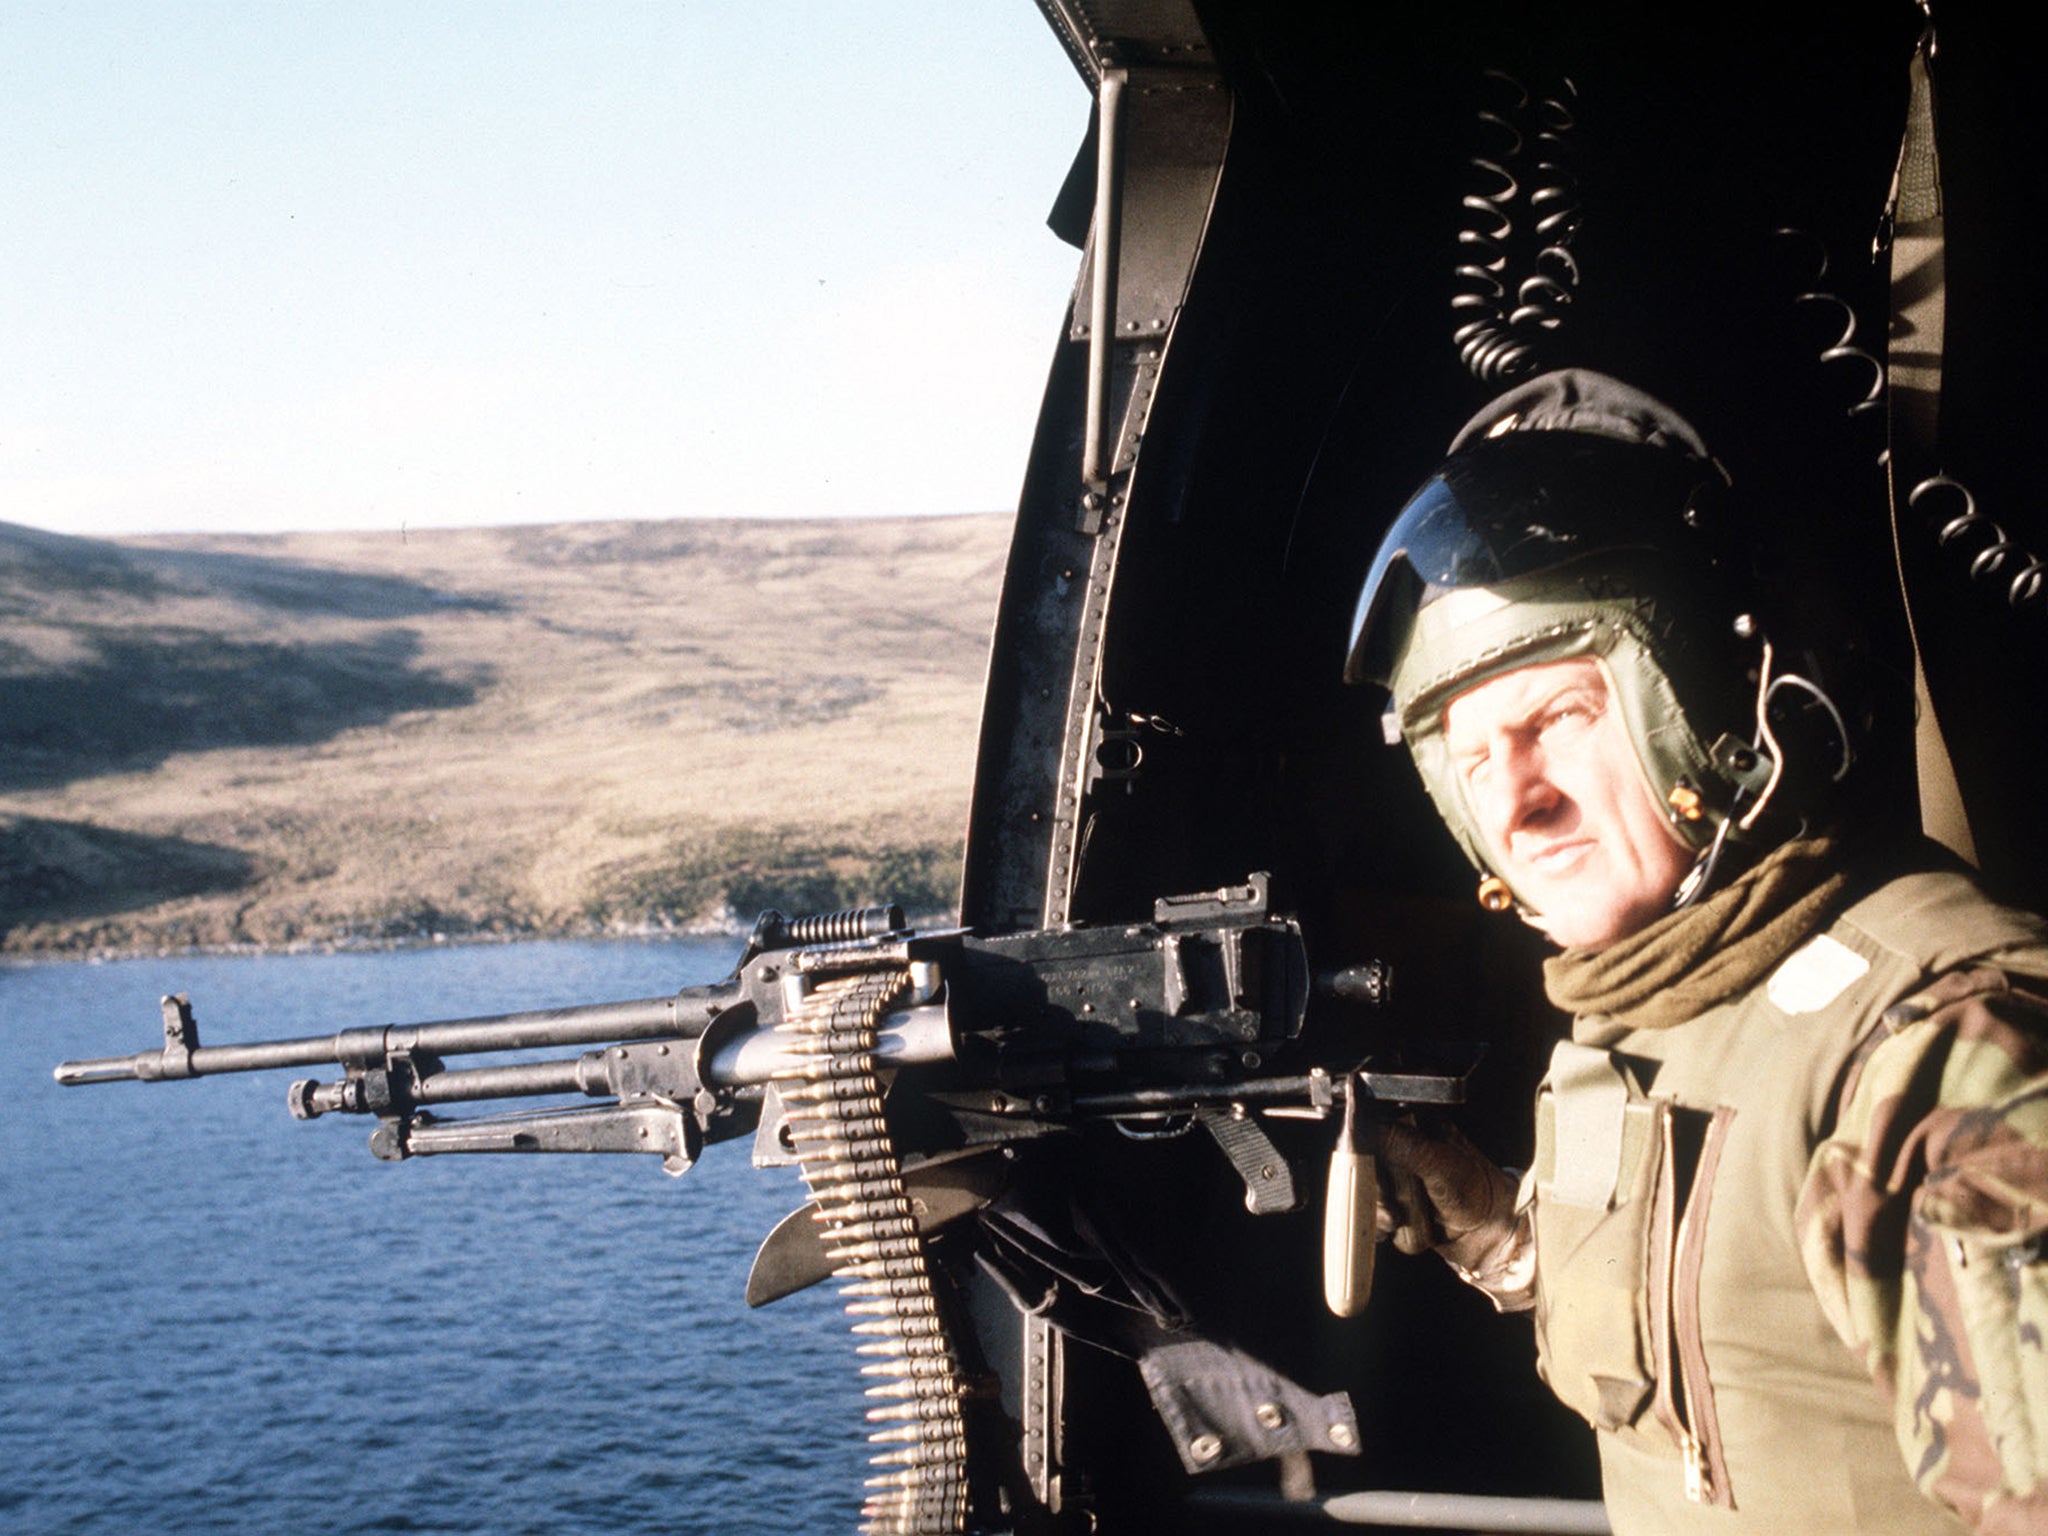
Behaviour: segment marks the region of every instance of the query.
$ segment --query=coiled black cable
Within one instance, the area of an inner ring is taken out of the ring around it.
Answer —
[[[2012,610],[2037,616],[2048,615],[2048,564],[2011,538],[2005,528],[1983,514],[1967,486],[1945,473],[1922,477],[1907,494],[1906,505],[1923,512],[1939,546],[1961,558],[1970,579],[1999,592]],[[1841,382],[1846,414],[1853,420],[1883,421],[1887,408],[1888,371],[1875,353],[1859,344],[1859,320],[1855,308],[1838,294],[1821,286],[1829,271],[1826,247],[1803,231],[1782,228],[1774,233],[1782,249],[1806,248],[1805,271],[1793,300],[1796,311],[1817,321],[1816,357],[1831,378]]]
[[[1453,342],[1462,365],[1481,383],[1499,386],[1530,375],[1549,363],[1552,342],[1579,287],[1580,272],[1569,246],[1582,221],[1577,179],[1571,170],[1569,140],[1576,123],[1576,89],[1567,79],[1552,94],[1537,96],[1504,72],[1488,69],[1482,77],[1493,99],[1477,113],[1482,143],[1468,163],[1474,174],[1472,190],[1460,199],[1466,217],[1458,235]]]
[[[1963,557],[1970,578],[2002,592],[2007,604],[2016,611],[2038,616],[2048,612],[2048,565],[2010,538],[2005,529],[1982,513],[1968,488],[1948,475],[1938,474],[1921,479],[1909,492],[1906,503],[1927,515],[1939,545]]]
[[[1852,420],[1880,423],[1886,410],[1886,368],[1880,357],[1859,343],[1860,319],[1854,306],[1826,285],[1831,263],[1824,243],[1805,231],[1782,227],[1772,235],[1786,262],[1797,271],[1792,305],[1804,324],[1815,333],[1815,353],[1830,384],[1829,394]]]

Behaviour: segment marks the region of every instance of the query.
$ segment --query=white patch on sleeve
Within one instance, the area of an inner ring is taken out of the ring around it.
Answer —
[[[1821,934],[1786,958],[1771,976],[1766,989],[1768,1000],[1785,1015],[1796,1016],[1816,1012],[1834,1002],[1847,988],[1869,971],[1869,961],[1833,938]]]

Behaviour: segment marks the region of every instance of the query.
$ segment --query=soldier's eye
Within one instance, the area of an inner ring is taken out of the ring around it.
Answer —
[[[1556,701],[1540,716],[1538,730],[1547,733],[1557,729],[1569,729],[1582,727],[1597,721],[1603,713],[1601,701],[1585,694],[1571,694]]]

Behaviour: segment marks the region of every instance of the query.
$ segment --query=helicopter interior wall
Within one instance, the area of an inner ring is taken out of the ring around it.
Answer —
[[[1106,619],[1100,690],[1130,767],[1090,793],[1071,915],[1098,922],[1147,917],[1154,897],[1274,873],[1276,905],[1301,917],[1317,967],[1386,960],[1396,980],[1388,1009],[1323,1013],[1323,1030],[1489,1039],[1465,1125],[1505,1161],[1526,1151],[1529,1092],[1560,1021],[1537,996],[1535,938],[1471,903],[1472,874],[1443,833],[1402,752],[1381,742],[1377,700],[1339,679],[1357,581],[1387,521],[1489,391],[1465,374],[1450,343],[1456,255],[1486,69],[1508,70],[1540,92],[1573,81],[1582,280],[1557,361],[1604,368],[1665,396],[1696,421],[1747,497],[1753,548],[1818,634],[1857,619],[1874,799],[1909,817],[1908,675],[1874,418],[1846,415],[1864,386],[1853,360],[1823,367],[1814,307],[1793,300],[1819,285],[1859,313],[1858,342],[1881,351],[1888,294],[1868,253],[1897,150],[1918,11],[1904,2],[1675,13],[1606,5],[1403,8],[1208,3],[1198,6],[1238,110],[1207,238],[1157,383]],[[1536,1382],[1527,1329],[1498,1319],[1435,1264],[1386,1261],[1368,1315],[1341,1324],[1320,1311],[1314,1213],[1250,1218],[1212,1149],[1192,1139],[1157,1147],[1098,1147],[1099,1186],[1174,1191],[1149,1209],[1160,1250],[1178,1250],[1204,1316],[1319,1391],[1349,1386],[1363,1414],[1365,1457],[1319,1464],[1329,1484],[1585,1495],[1594,1485],[1588,1438]],[[2025,781],[2016,733],[2039,717],[2013,701],[2043,673],[1995,682],[1986,661],[2036,643],[1925,550],[1907,551],[1941,618],[1928,665],[1956,707],[1977,787]],[[1953,409],[1981,413],[1956,443],[2036,548],[2048,542],[2023,437],[2008,426],[2024,317],[2042,308],[2033,289],[1955,297]],[[2011,275],[2016,242],[1995,239],[2030,162],[2008,156],[1955,180],[1956,239],[1982,274]],[[1075,1456],[1128,1442],[1130,1382],[1080,1349],[1068,1403]],[[1057,365],[1032,483],[1051,483],[1076,451],[1079,354],[1069,343]],[[2010,131],[2025,82],[2000,76],[1959,113],[1958,138]],[[1999,807],[2001,877],[2048,847],[2040,807]],[[991,865],[1024,806],[983,807],[975,810]],[[1957,18],[1957,53],[1988,79],[1980,11]],[[1105,1528],[1138,1529],[1160,1483],[1148,1474],[1124,1485],[1135,1504]],[[990,710],[1025,684],[998,636]],[[1011,583],[1028,588],[1041,537],[1021,527]],[[1303,1171],[1327,1151],[1325,1128],[1291,1143]],[[1071,520],[1071,509],[1047,496],[1041,516]]]
[[[1461,1123],[1506,1162],[1527,1151],[1530,1089],[1561,1021],[1539,1000],[1534,936],[1469,901],[1474,878],[1438,824],[1403,753],[1381,743],[1375,698],[1338,680],[1358,580],[1388,520],[1490,390],[1466,376],[1450,342],[1456,256],[1487,69],[1509,72],[1540,93],[1573,81],[1581,282],[1557,360],[1627,376],[1692,416],[1742,487],[1756,559],[1818,636],[1858,622],[1877,800],[1910,815],[1906,649],[1873,418],[1851,423],[1846,408],[1869,385],[1852,358],[1821,366],[1828,306],[1793,303],[1804,290],[1837,293],[1860,317],[1859,343],[1882,352],[1888,294],[1869,250],[1901,132],[1917,7],[1838,4],[1672,10],[1612,5],[1389,7],[1203,1],[1197,8],[1238,111],[1206,239],[1156,385],[1106,610],[1099,689],[1122,755],[1087,799],[1070,916],[1088,923],[1148,918],[1154,898],[1273,872],[1277,905],[1302,921],[1317,968],[1382,960],[1396,975],[1389,1009],[1324,1011],[1316,1027],[1362,1041],[1438,1035],[1492,1042]],[[1120,1145],[1085,1148],[1092,1189],[1146,1192],[1121,1218],[1174,1266],[1200,1316],[1318,1391],[1349,1388],[1362,1414],[1364,1457],[1318,1462],[1324,1485],[1587,1495],[1595,1486],[1588,1435],[1535,1380],[1528,1328],[1499,1318],[1431,1262],[1385,1261],[1367,1315],[1339,1323],[1320,1309],[1315,1211],[1256,1218],[1206,1142]],[[2021,540],[2048,546],[2028,437],[2012,420],[2044,305],[2015,226],[2043,133],[1984,9],[1938,5],[1953,68],[1951,390],[1943,437]],[[974,922],[1024,923],[1049,839],[1035,814],[1060,743],[1051,714],[1006,726],[1048,684],[1061,630],[1043,569],[1086,563],[1072,508],[1085,346],[1062,340],[1033,459],[993,659],[964,905]],[[2003,611],[1909,527],[1905,560],[1932,621],[1921,637],[1973,800],[1986,810],[1993,878],[2040,904],[2048,814],[2027,792],[2041,621]],[[1142,1400],[1128,1367],[1075,1345],[1066,1400],[1070,1466],[1130,1472],[1093,1489],[1108,1531],[1149,1529],[1177,1463],[1164,1443],[1132,1446]],[[1327,1153],[1327,1126],[1275,1126],[1302,1177]],[[2017,678],[1989,667],[1990,656],[2026,658]],[[1271,1485],[1264,1465],[1226,1477]]]

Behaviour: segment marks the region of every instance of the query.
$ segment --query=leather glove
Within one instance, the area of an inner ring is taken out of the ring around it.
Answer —
[[[1391,1237],[1401,1253],[1415,1254],[1434,1249],[1462,1270],[1477,1271],[1517,1233],[1516,1181],[1470,1142],[1453,1124],[1421,1126],[1386,1121],[1378,1127],[1376,1153],[1381,1195],[1376,1227],[1381,1238]]]

